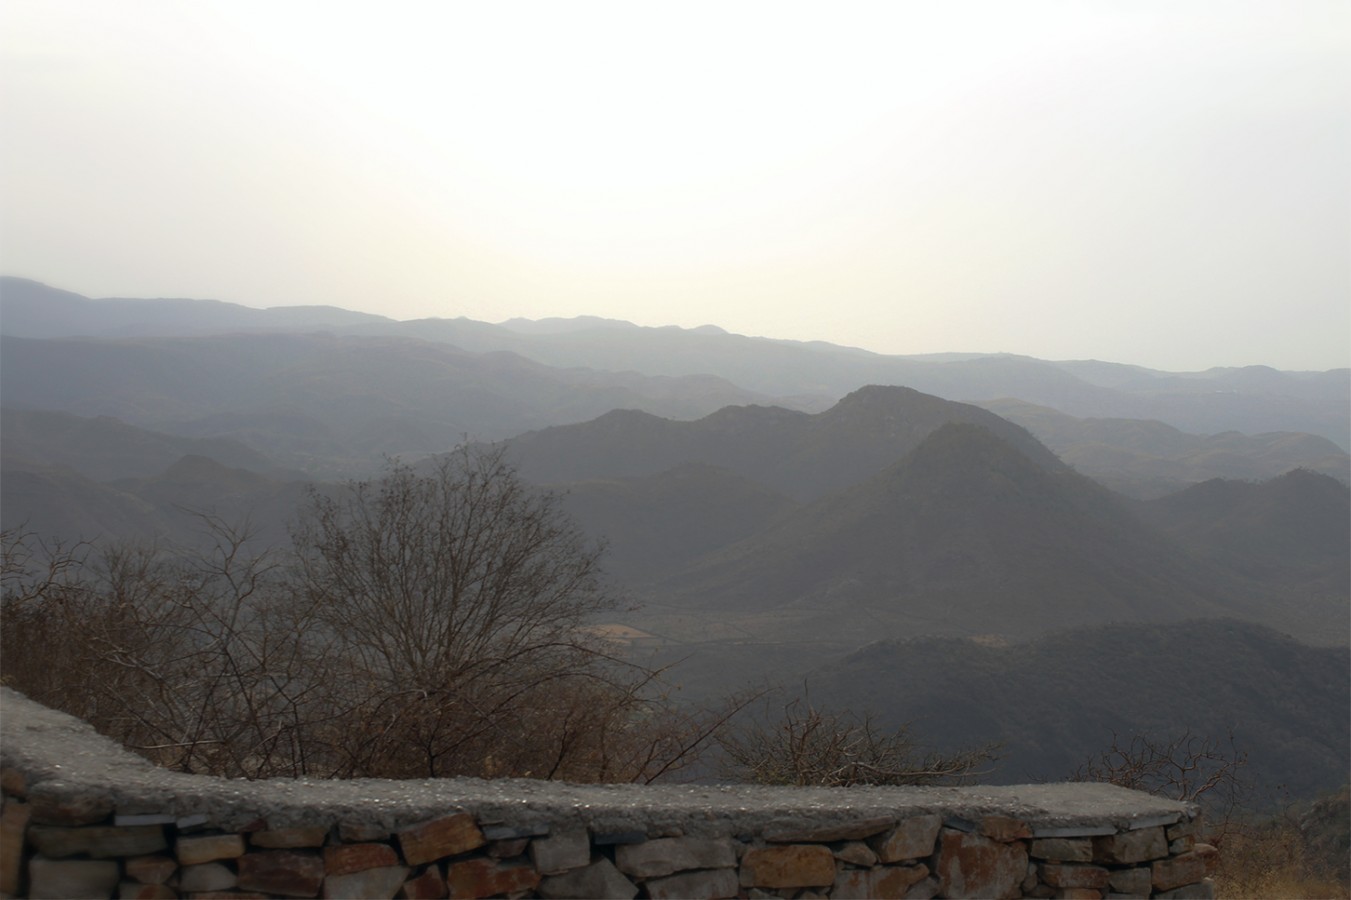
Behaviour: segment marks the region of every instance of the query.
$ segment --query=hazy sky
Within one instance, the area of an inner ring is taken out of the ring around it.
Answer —
[[[255,306],[328,303],[404,318],[606,315],[651,325],[715,323],[735,332],[851,344],[885,352],[1008,351],[1048,358],[1098,358],[1174,369],[1253,364],[1318,369],[1351,365],[1351,4],[1294,0],[837,3],[249,3],[4,0],[0,12],[0,270],[91,295],[216,297]]]

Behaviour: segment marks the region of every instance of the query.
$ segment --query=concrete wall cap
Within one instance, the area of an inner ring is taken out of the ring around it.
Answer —
[[[209,827],[235,831],[262,818],[271,829],[314,824],[317,820],[371,822],[393,831],[459,810],[471,810],[482,822],[559,826],[580,821],[594,833],[682,834],[707,836],[758,833],[794,818],[816,828],[887,816],[899,819],[928,813],[977,821],[987,815],[1007,816],[1030,823],[1034,836],[1090,836],[1176,822],[1196,815],[1196,806],[1104,784],[1080,783],[1009,786],[794,788],[736,785],[583,785],[522,779],[325,780],[313,778],[248,781],[178,773],[159,768],[99,735],[84,722],[37,704],[12,689],[0,688],[0,764],[23,772],[33,793],[107,800],[118,810],[144,810],[174,816],[204,816]]]

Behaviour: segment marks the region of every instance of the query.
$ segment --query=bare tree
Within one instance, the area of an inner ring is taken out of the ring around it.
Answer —
[[[1248,830],[1243,803],[1246,785],[1239,771],[1247,764],[1247,753],[1239,750],[1232,731],[1222,738],[1195,735],[1189,730],[1167,739],[1137,733],[1128,740],[1114,732],[1110,746],[1085,762],[1071,775],[1071,780],[1105,782],[1173,799],[1197,803],[1204,811],[1207,824],[1206,841],[1218,847],[1232,836]]]
[[[601,585],[600,548],[591,546],[562,511],[555,496],[525,486],[499,449],[463,449],[440,459],[425,475],[396,462],[379,481],[349,483],[337,496],[313,491],[293,533],[301,590],[338,646],[336,682],[350,693],[343,705],[358,710],[351,742],[334,748],[344,755],[343,774],[423,775],[519,773],[548,777],[617,776],[609,749],[596,743],[619,735],[620,725],[638,708],[649,673],[616,658],[613,647],[588,627],[615,603]]]
[[[251,777],[307,773],[302,731],[314,716],[310,705],[323,681],[315,675],[316,642],[297,639],[307,631],[303,605],[293,602],[272,559],[244,554],[247,533],[207,516],[201,520],[214,542],[210,551],[194,556],[152,547],[116,545],[79,556],[47,556],[31,548],[31,535],[6,535],[6,581],[2,605],[5,679],[37,700],[80,716],[108,735],[164,765],[181,770]],[[41,557],[49,561],[25,577],[21,563]]]
[[[871,716],[822,711],[813,706],[807,698],[796,698],[785,705],[778,720],[753,722],[719,736],[717,740],[738,777],[760,784],[843,786],[867,784],[888,785],[915,785],[964,781],[989,773],[980,768],[994,758],[994,746],[947,753],[921,749],[906,726],[893,730],[878,729]]]
[[[1105,782],[1178,800],[1198,802],[1204,799],[1212,802],[1222,797],[1227,804],[1236,799],[1243,785],[1237,771],[1247,763],[1247,754],[1238,750],[1232,732],[1224,739],[1198,736],[1187,731],[1173,738],[1158,738],[1137,733],[1128,740],[1114,732],[1110,746],[1081,765],[1072,776],[1072,780]]]
[[[602,586],[599,553],[561,511],[557,498],[522,484],[499,450],[464,449],[442,459],[426,475],[396,462],[381,479],[310,494],[293,529],[293,549],[251,555],[247,530],[202,517],[211,539],[205,552],[118,546],[97,552],[42,554],[33,549],[30,535],[6,535],[3,568],[3,675],[6,683],[83,718],[137,751],[175,769],[247,777],[286,775],[413,777],[465,774],[530,776],[584,781],[649,780],[672,773],[693,760],[736,707],[708,714],[678,710],[656,688],[659,672],[628,661],[593,625],[615,602]]]

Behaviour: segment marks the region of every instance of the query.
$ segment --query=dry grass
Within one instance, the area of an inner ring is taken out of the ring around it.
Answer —
[[[1314,808],[1323,807],[1322,822],[1317,822],[1307,815],[1298,820],[1291,816],[1282,816],[1266,823],[1237,829],[1219,839],[1221,866],[1215,877],[1218,898],[1351,898],[1351,872],[1343,832],[1347,813],[1347,793],[1343,793],[1322,801]]]

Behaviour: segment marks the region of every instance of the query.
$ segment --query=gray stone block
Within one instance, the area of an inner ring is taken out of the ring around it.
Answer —
[[[119,864],[111,860],[57,860],[36,856],[29,861],[29,897],[38,900],[68,900],[72,898],[111,898],[119,883]]]

